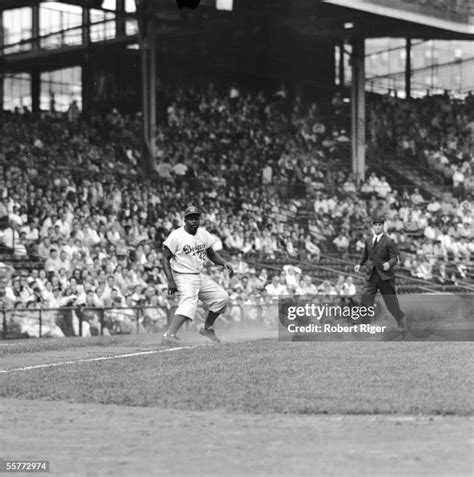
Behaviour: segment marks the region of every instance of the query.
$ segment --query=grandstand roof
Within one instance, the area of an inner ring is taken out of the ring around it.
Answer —
[[[373,37],[404,37],[438,39],[449,38],[474,38],[474,22],[470,23],[470,16],[463,10],[459,12],[447,8],[443,11],[432,8],[415,6],[416,2],[377,0],[293,0],[291,2],[260,0],[258,4],[258,9],[266,10],[272,16],[280,10],[282,22],[293,23],[293,28],[299,31],[326,36],[335,36],[341,39],[350,39],[354,36]],[[235,0],[236,11],[254,9],[256,4],[250,0]],[[445,3],[454,3],[450,0],[439,0]],[[353,28],[346,28],[349,23],[353,24]]]
[[[469,0],[434,0],[430,3],[423,0],[408,1],[404,0],[261,0],[234,0],[233,12],[221,12],[215,10],[215,0],[201,0],[200,7],[189,15],[201,17],[203,26],[214,21],[232,21],[240,17],[243,21],[239,23],[244,30],[246,25],[245,20],[257,19],[260,24],[281,26],[282,32],[290,30],[299,35],[333,38],[339,41],[360,37],[370,38],[379,37],[407,37],[425,39],[474,39],[474,10]],[[174,0],[144,0],[150,10],[154,10],[158,17],[169,19],[177,13]],[[354,25],[348,29],[348,24]]]
[[[398,26],[406,27],[410,24],[412,29],[415,25],[462,34],[474,35],[474,4],[469,1],[460,0],[455,2],[448,0],[439,0],[426,3],[422,0],[412,1],[400,0],[396,1],[380,0],[323,0],[323,3],[327,3],[333,5],[387,18],[401,22]]]
[[[474,39],[474,5],[471,0],[290,0],[234,0],[233,13],[215,11],[215,0],[201,0],[200,7],[192,14],[199,16],[208,21],[234,18],[240,16],[246,18],[256,17],[265,22],[281,25],[285,29],[289,28],[296,33],[311,36],[332,37],[338,40],[349,40],[353,37],[407,37],[425,39]],[[179,16],[175,0],[141,0],[150,10],[154,10],[159,16],[165,14],[167,21],[171,18],[168,12],[173,12],[177,21]],[[30,6],[47,0],[0,0],[0,10]],[[103,0],[61,0],[61,2],[91,8],[101,8]],[[353,28],[346,28],[349,23],[353,24]]]

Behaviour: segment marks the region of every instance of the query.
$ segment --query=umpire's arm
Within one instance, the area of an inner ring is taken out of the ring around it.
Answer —
[[[357,273],[367,260],[368,258],[368,252],[367,243],[365,240],[364,245],[364,250],[361,258],[359,264],[355,265],[354,270]]]
[[[389,255],[389,259],[387,262],[389,265],[389,269],[393,268],[397,263],[398,261],[398,251],[397,246],[394,240],[390,239],[387,244],[388,253]]]
[[[168,294],[174,294],[178,290],[172,274],[171,266],[170,265],[170,261],[173,256],[173,254],[167,246],[163,246],[163,257],[162,261],[164,272],[166,276],[168,283]]]
[[[225,267],[223,268],[227,270],[228,270],[229,274],[231,278],[234,273],[232,266],[225,261],[212,247],[209,247],[206,251],[208,257],[214,264]]]

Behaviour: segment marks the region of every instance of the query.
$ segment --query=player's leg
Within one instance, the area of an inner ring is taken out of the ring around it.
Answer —
[[[181,327],[189,318],[183,315],[182,315],[175,313],[167,330],[164,334],[163,336],[167,338],[170,337],[174,337],[172,338],[177,339],[176,334]]]
[[[209,277],[203,274],[201,282],[201,288],[199,292],[199,299],[206,303],[209,309],[208,315],[205,321],[204,327],[200,330],[200,334],[207,337],[213,341],[220,342],[216,335],[213,327],[216,320],[225,310],[229,301],[229,296],[225,290]]]
[[[175,344],[179,341],[176,335],[178,331],[185,322],[189,320],[193,320],[197,309],[200,280],[199,275],[184,275],[175,276],[175,281],[178,288],[178,306],[167,330],[163,336],[163,344]]]
[[[223,309],[218,312],[214,312],[210,310],[209,311],[205,321],[204,327],[207,329],[210,328],[212,328],[215,322],[218,317],[225,309],[225,306]]]

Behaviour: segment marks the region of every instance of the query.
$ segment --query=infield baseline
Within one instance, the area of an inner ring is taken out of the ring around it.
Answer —
[[[79,363],[101,361],[118,359],[163,353],[195,348],[202,345],[196,345],[192,346],[184,346],[159,350],[146,351],[110,356],[106,356],[90,358],[84,358],[73,360],[51,363],[7,369],[0,369],[0,374],[4,374],[19,371],[25,371],[37,369],[47,368]]]

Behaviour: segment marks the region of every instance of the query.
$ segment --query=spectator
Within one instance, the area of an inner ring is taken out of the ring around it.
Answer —
[[[312,241],[312,237],[309,233],[305,238],[304,246],[306,251],[308,252],[309,256],[308,258],[313,261],[318,261],[320,260],[321,252],[320,248]]]
[[[10,285],[5,286],[5,299],[8,307],[14,307],[18,304],[26,305],[27,302],[30,297],[30,293],[28,293],[24,286],[21,285],[20,277],[14,277]]]
[[[270,284],[266,285],[265,288],[266,293],[273,299],[277,299],[279,296],[283,295],[288,294],[288,291],[286,287],[283,283],[281,283],[280,279],[276,274],[272,279]]]
[[[348,256],[349,242],[348,236],[345,232],[341,230],[338,236],[333,240],[333,244],[335,245],[338,252],[344,258]]]
[[[312,282],[312,278],[308,275],[304,275],[301,282],[300,283],[296,290],[298,295],[302,295],[309,296],[315,295],[318,293],[318,289],[314,283]]]

